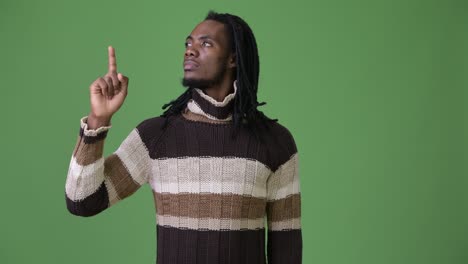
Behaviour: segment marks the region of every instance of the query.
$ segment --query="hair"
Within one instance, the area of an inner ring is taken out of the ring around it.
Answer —
[[[234,128],[233,135],[234,137],[242,126],[246,126],[250,132],[254,134],[256,138],[261,140],[260,131],[261,130],[270,128],[270,123],[278,121],[278,119],[270,119],[257,109],[258,106],[266,105],[266,102],[257,102],[257,96],[259,76],[259,59],[258,50],[255,37],[249,25],[241,18],[235,15],[224,13],[217,13],[210,10],[204,20],[213,20],[224,24],[227,31],[228,39],[231,52],[236,54],[236,80],[237,89],[233,107],[232,122]],[[190,87],[177,98],[164,105],[162,109],[169,107],[161,116],[166,117],[166,121],[163,126],[166,127],[169,117],[180,113],[191,98],[192,87]]]

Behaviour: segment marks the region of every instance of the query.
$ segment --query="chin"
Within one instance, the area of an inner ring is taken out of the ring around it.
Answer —
[[[184,78],[187,79],[198,79],[200,78],[196,76],[198,75],[193,72],[189,71],[186,72],[184,72]]]
[[[199,78],[189,77],[186,75],[184,75],[184,77],[182,80],[182,85],[186,87],[199,88],[203,88],[205,85],[206,81],[203,81],[205,80]]]
[[[218,85],[222,82],[222,75],[217,76],[219,77],[209,78],[197,76],[194,74],[187,74],[187,72],[186,72],[183,79],[182,80],[182,85],[186,87],[197,88],[203,89]]]

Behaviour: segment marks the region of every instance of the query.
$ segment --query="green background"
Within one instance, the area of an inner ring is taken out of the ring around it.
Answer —
[[[468,2],[452,0],[442,1],[195,1],[25,1],[1,0],[0,7],[1,148],[1,169],[0,263],[154,263],[156,252],[155,213],[150,186],[146,185],[131,197],[95,217],[83,218],[72,215],[66,210],[64,192],[66,175],[79,128],[79,119],[89,112],[89,84],[107,71],[107,45],[115,46],[119,71],[130,77],[129,94],[123,106],[112,120],[113,126],[106,142],[105,155],[112,153],[131,130],[142,120],[162,113],[161,106],[179,95],[185,89],[180,85],[185,38],[210,9],[237,14],[250,24],[257,38],[261,62],[259,100],[268,102],[260,109],[287,127],[295,138],[300,157],[304,262],[325,264],[468,263],[467,95],[468,75]]]

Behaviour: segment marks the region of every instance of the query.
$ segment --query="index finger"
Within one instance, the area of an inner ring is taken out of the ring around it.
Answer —
[[[116,73],[117,71],[116,59],[114,47],[110,46],[108,48],[108,62],[109,66],[108,67],[109,73]]]

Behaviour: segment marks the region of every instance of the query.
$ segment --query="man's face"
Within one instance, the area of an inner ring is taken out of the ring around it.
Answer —
[[[233,56],[230,51],[227,34],[223,24],[213,20],[205,20],[196,26],[195,28],[187,38],[185,44],[186,48],[183,62],[184,74],[183,85],[203,89],[219,84],[232,73],[231,69],[235,67]]]

